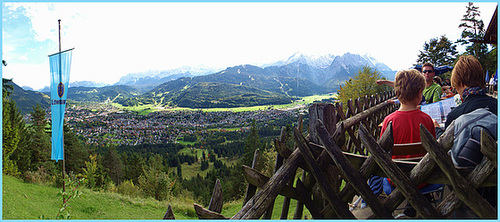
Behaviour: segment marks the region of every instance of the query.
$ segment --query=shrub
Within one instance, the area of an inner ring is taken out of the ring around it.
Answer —
[[[144,175],[143,173],[139,178],[139,186],[143,193],[147,196],[151,196],[160,201],[170,198],[171,191],[175,183],[175,180],[170,179],[167,173],[156,170],[150,167],[144,171]]]
[[[141,194],[139,187],[135,186],[131,180],[127,180],[118,185],[117,189],[118,193],[132,197],[139,197]]]
[[[25,182],[34,183],[34,184],[43,185],[49,184],[54,182],[52,177],[44,166],[39,166],[41,167],[38,167],[37,171],[31,172],[33,171],[26,171],[24,175],[24,178]]]
[[[117,187],[112,180],[110,180],[106,183],[105,188],[105,189],[107,192],[116,193],[118,191],[117,188]]]

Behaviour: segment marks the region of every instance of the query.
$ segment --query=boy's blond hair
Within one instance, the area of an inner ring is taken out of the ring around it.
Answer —
[[[423,75],[419,71],[414,69],[408,70],[402,70],[397,73],[395,78],[394,87],[396,95],[401,102],[402,103],[406,103],[414,101],[418,98],[421,99],[419,96],[422,91],[424,90],[425,86],[425,79]]]

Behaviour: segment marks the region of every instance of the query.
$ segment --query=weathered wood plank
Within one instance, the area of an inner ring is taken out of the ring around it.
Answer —
[[[318,120],[316,127],[317,132],[320,139],[326,147],[326,150],[335,163],[344,173],[350,183],[353,187],[364,199],[368,204],[374,207],[371,208],[374,213],[381,218],[393,218],[392,213],[387,210],[380,202],[366,183],[366,179],[359,175],[357,171],[350,163],[347,158],[343,155],[341,150],[335,143],[330,140],[331,136],[324,127],[321,121]]]
[[[286,135],[285,127],[282,127],[281,132],[281,138],[279,141],[276,137],[275,142],[275,148],[280,155],[284,158],[288,158],[291,155],[292,151],[293,150],[289,149],[286,145],[283,144],[286,144]],[[281,142],[281,141],[285,141],[285,142]]]
[[[439,167],[433,167],[433,169],[428,172],[424,170],[419,169],[418,172],[425,172],[425,174],[429,174],[422,182],[433,184],[451,184]],[[348,152],[342,152],[349,160],[353,167],[357,169],[361,169],[361,166],[371,157],[357,154],[353,154]],[[418,162],[407,161],[401,160],[393,160],[394,163],[403,171],[405,175],[410,176],[411,172],[413,169],[417,170]],[[496,176],[490,175],[480,187],[492,186],[496,185]],[[375,175],[384,177],[388,176],[377,166],[370,168],[370,175]],[[426,157],[424,156],[420,163],[422,163],[419,168],[423,167],[428,168],[426,166],[429,161],[433,161],[430,156]],[[468,175],[473,169],[457,169],[461,175]],[[324,146],[316,144],[309,143],[310,147],[315,147],[315,149],[324,149]],[[332,159],[328,158],[329,159],[326,164],[334,164]]]
[[[296,149],[290,156],[284,164],[269,180],[262,188],[258,193],[251,198],[239,212],[234,215],[231,219],[259,219],[272,202],[276,197],[281,189],[285,186],[287,181],[291,178],[291,172],[295,171],[298,167],[303,161],[301,154],[299,149]]]
[[[368,117],[369,116],[374,114],[375,113],[379,112],[383,109],[390,105],[389,103],[382,103],[374,106],[369,109],[363,111],[350,118],[343,120],[344,124],[344,126],[346,129],[351,127],[357,124]]]
[[[257,187],[251,184],[248,184],[243,203],[244,206],[252,196],[256,193]],[[254,156],[252,164],[252,168],[257,169],[259,172],[260,170],[260,165],[261,159],[260,150],[258,149],[256,149],[254,153]]]
[[[287,196],[285,196],[283,202],[282,209],[280,217],[280,219],[287,219],[288,215],[289,208],[290,206],[290,202],[291,198]],[[289,182],[288,183],[289,186],[293,186],[294,179],[296,172],[296,170],[291,177]]]
[[[291,154],[291,150],[286,147],[286,138],[287,138],[285,129],[283,126],[282,128],[280,140],[275,139],[275,147],[282,147],[281,149],[285,150],[290,151],[290,154],[287,155],[289,155]],[[278,153],[276,157],[275,165],[274,167],[273,174],[277,172],[277,171],[283,164],[284,160],[283,156]],[[271,219],[273,210],[274,210],[274,199],[266,211],[263,216],[263,219]]]
[[[332,187],[328,184],[326,179],[322,171],[318,166],[308,146],[300,132],[296,128],[294,131],[294,137],[303,157],[306,164],[312,169],[312,173],[318,184],[323,194],[330,203],[339,217],[342,218],[347,218],[354,219],[354,216],[349,210],[346,203],[344,203],[334,191]]]
[[[496,210],[484,199],[480,195],[474,188],[466,179],[461,176],[455,168],[449,156],[444,150],[440,149],[431,149],[438,146],[437,142],[434,140],[432,134],[422,125],[420,125],[420,132],[423,142],[425,138],[427,143],[431,144],[431,147],[424,146],[428,152],[450,181],[453,187],[453,190],[458,197],[481,218],[496,218]]]
[[[492,162],[496,169],[497,165],[497,144],[495,140],[490,136],[486,133],[484,129],[481,129],[481,152]]]
[[[320,143],[319,142],[314,131],[315,127],[314,125],[317,119],[321,120],[327,124],[327,128],[332,134],[335,129],[335,125],[336,121],[334,118],[335,118],[335,108],[333,104],[329,103],[313,103],[309,108],[309,118],[310,122],[309,127],[310,140],[316,143]],[[314,120],[314,124],[313,124],[310,123]]]
[[[372,156],[368,156],[364,162],[363,160],[361,167],[355,169],[359,169],[359,172],[366,182],[372,174],[379,168]],[[382,148],[388,152],[393,145],[392,124],[391,122],[387,128],[387,129],[377,142]],[[347,202],[353,198],[356,193],[351,183],[347,183],[343,190],[339,194],[343,201]],[[352,161],[355,159],[353,155],[347,153],[343,153],[349,160],[350,163],[360,162],[362,161]],[[353,166],[356,167],[355,163]]]
[[[318,209],[318,207],[314,205],[312,198],[311,200],[311,195],[309,191],[306,188],[304,184],[301,180],[297,180],[296,187],[298,191],[298,193],[301,197],[302,201],[306,206],[314,219],[323,219],[324,217]],[[301,215],[300,217],[297,213],[294,217],[294,219],[301,219]],[[299,214],[302,215],[302,212]]]
[[[216,182],[214,187],[213,192],[209,205],[208,209],[214,212],[221,213],[223,204],[223,194],[221,184],[219,179],[216,179]]]
[[[175,216],[174,216],[172,208],[170,204],[169,204],[166,212],[163,218],[165,220],[175,220]]]
[[[208,210],[199,205],[195,203],[194,204],[194,208],[197,215],[199,219],[230,219],[226,217],[219,213]]]
[[[475,188],[482,184],[489,174],[493,173],[495,171],[496,165],[495,165],[484,156],[480,164],[478,164],[471,173],[467,176],[467,180],[471,182],[471,185]],[[462,202],[454,192],[452,192],[441,202],[437,208],[438,212],[440,212],[443,216],[448,217],[454,212],[461,206]]]
[[[303,212],[304,208],[304,204],[303,201],[297,201],[296,208],[294,214],[293,219],[302,219]],[[304,189],[298,191],[300,192],[307,196],[308,193],[310,193],[306,190],[304,185],[303,185],[302,181],[299,180],[302,185]],[[302,179],[303,181],[306,177],[306,171],[304,170],[302,170]],[[299,185],[296,185],[298,190]],[[297,184],[299,183],[298,181]]]
[[[361,140],[365,140],[364,144],[370,144],[367,148],[372,155],[379,166],[389,177],[392,181],[403,193],[403,194],[413,207],[421,214],[423,218],[439,218],[441,217],[434,207],[431,204],[418,190],[416,185],[400,170],[392,160],[390,155],[383,150],[376,142],[375,140],[364,126],[361,123],[359,133]]]
[[[260,172],[247,166],[243,166],[243,170],[244,178],[250,183],[260,188],[264,186],[269,180],[270,178],[266,176]],[[299,196],[295,187],[289,185],[285,185],[279,192],[279,194],[293,199],[300,200],[300,194]]]

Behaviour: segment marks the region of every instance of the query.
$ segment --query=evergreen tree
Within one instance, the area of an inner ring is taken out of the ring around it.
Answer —
[[[49,128],[45,110],[38,104],[33,107],[33,111],[29,113],[31,113],[31,119],[32,125],[28,128],[31,132],[32,136],[30,145],[32,157],[31,158],[31,169],[32,171],[43,165],[50,164],[46,162],[50,161],[51,151],[51,142],[50,135],[48,131]]]
[[[12,92],[14,89],[14,88],[12,84],[12,79],[7,79],[3,78],[2,80],[3,86],[3,98],[5,98],[9,97],[12,93]]]
[[[108,149],[105,156],[104,155],[103,165],[108,176],[112,179],[115,184],[119,184],[123,179],[124,173],[124,168],[123,163],[118,154],[115,147],[113,146],[107,146]]]
[[[244,153],[244,154],[242,162],[243,165],[252,166],[252,163],[255,150],[257,150],[261,145],[261,143],[259,137],[255,119],[253,119],[251,124],[250,133],[245,140]]]
[[[417,63],[422,64],[426,62],[432,62],[436,67],[446,65],[452,65],[455,59],[457,54],[456,45],[451,41],[444,35],[439,38],[433,38],[428,41],[430,42],[425,42],[423,51],[422,49],[418,56]]]
[[[488,49],[487,45],[484,43],[473,41],[470,40],[482,40],[485,34],[484,23],[480,18],[479,20],[480,14],[479,7],[474,6],[470,1],[466,7],[466,11],[458,27],[463,29],[461,37],[457,42],[462,45],[466,46],[466,53],[475,57],[479,60],[483,67],[486,67],[485,63],[487,59]]]
[[[2,124],[3,142],[2,146],[3,150],[3,172],[7,174],[16,176],[19,174],[15,162],[10,159],[11,155],[15,152],[18,146],[20,140],[19,127],[16,122],[16,115],[18,111],[16,105],[14,101],[7,98],[3,98],[3,120]]]
[[[66,123],[63,127],[64,139],[64,155],[66,171],[68,172],[83,173],[82,171],[88,156],[90,155],[86,148],[76,134],[70,128]]]
[[[180,163],[177,167],[177,176],[180,178],[182,178],[182,167]]]

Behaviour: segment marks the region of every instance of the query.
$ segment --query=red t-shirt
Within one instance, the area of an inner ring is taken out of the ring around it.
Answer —
[[[435,138],[435,130],[433,122],[430,116],[418,109],[410,111],[396,111],[387,116],[384,120],[382,124],[381,135],[384,133],[390,121],[392,121],[393,132],[394,144],[399,144],[414,143],[421,142],[419,125],[423,124],[432,134]],[[393,158],[405,158],[420,157],[425,155],[425,153],[421,154],[401,156],[393,156]]]
[[[427,114],[418,109],[417,110],[407,111],[396,111],[392,113],[385,118],[383,122],[381,131],[381,135],[384,133],[390,121],[392,121],[394,144],[399,144],[414,143],[421,142],[419,125],[423,124],[435,138],[435,130],[433,122],[431,117]],[[392,158],[404,158],[421,157],[425,155],[426,153],[409,155],[400,156],[392,156]],[[418,186],[418,190],[428,184],[423,183]],[[388,178],[389,183],[394,186],[390,179]]]

